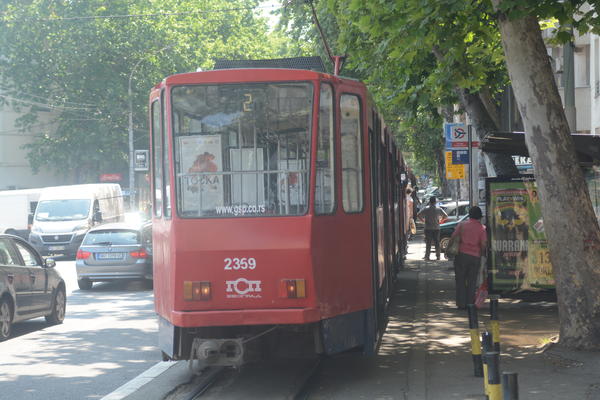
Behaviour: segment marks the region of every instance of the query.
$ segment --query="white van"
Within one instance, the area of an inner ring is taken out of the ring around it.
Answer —
[[[120,222],[124,220],[124,213],[123,198],[120,186],[116,184],[86,184],[80,185],[49,187],[43,189],[37,206],[31,231],[28,241],[43,255],[64,255],[68,257],[74,257],[85,235],[90,228],[101,223]]]
[[[0,191],[0,233],[10,234],[20,236],[27,240],[33,219],[36,207],[41,194],[42,189],[25,189],[23,190],[14,190]]]

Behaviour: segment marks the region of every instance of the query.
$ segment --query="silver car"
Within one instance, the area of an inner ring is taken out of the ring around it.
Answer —
[[[92,288],[94,282],[103,281],[110,281],[128,279],[143,280],[148,287],[152,287],[152,267],[151,244],[151,228],[137,224],[119,223],[112,223],[98,226],[90,230],[86,235],[76,255],[76,269],[79,289],[88,290]]]
[[[54,268],[56,264],[54,260],[50,259],[43,260],[39,253],[24,240],[17,236],[0,234],[0,342],[10,337],[13,323],[33,318],[44,316],[47,322],[51,324],[60,324],[64,321],[66,306],[66,299],[65,282]]]

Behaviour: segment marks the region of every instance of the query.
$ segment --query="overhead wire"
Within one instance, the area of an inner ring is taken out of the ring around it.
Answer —
[[[66,111],[89,111],[93,110],[89,107],[74,107],[58,106],[46,103],[36,102],[36,101],[20,99],[15,97],[3,94],[0,93],[0,97],[5,99],[14,101],[25,104],[29,104],[29,105],[52,109]]]
[[[174,16],[197,15],[208,14],[227,13],[239,11],[246,11],[260,9],[265,9],[279,7],[276,5],[269,5],[265,6],[243,7],[199,11],[177,12],[166,12],[160,13],[138,14],[108,15],[96,15],[88,16],[66,17],[38,18],[20,18],[14,19],[0,18],[0,23],[15,22],[49,22],[72,21],[82,21],[104,19],[121,19],[144,18],[153,18],[169,16]]]
[[[85,103],[81,103],[73,102],[65,100],[56,100],[66,104],[70,104],[78,106],[94,107],[97,105]],[[31,94],[30,93],[26,93],[19,90],[19,94],[26,97],[31,97],[40,99],[45,100],[49,100],[49,98],[44,96]],[[14,91],[15,89],[0,85],[0,91]]]

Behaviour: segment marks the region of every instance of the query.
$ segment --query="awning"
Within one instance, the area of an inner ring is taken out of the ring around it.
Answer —
[[[501,153],[519,156],[529,156],[528,150],[525,143],[525,132],[490,132],[481,142],[481,148],[484,152]],[[584,134],[572,134],[578,158],[581,164],[591,164],[595,162],[600,162],[600,135]]]

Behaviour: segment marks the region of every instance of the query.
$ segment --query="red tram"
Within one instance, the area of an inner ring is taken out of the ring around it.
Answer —
[[[404,203],[402,175],[405,168],[402,156],[362,83],[316,71],[287,68],[228,68],[169,76],[151,90],[150,103],[153,205],[153,244],[155,305],[159,318],[159,345],[165,359],[203,359],[213,365],[238,365],[257,352],[285,353],[291,347],[309,346],[312,352],[329,354],[360,347],[367,354],[375,352],[386,325],[386,311],[392,291],[395,272],[404,256],[403,217]]]

